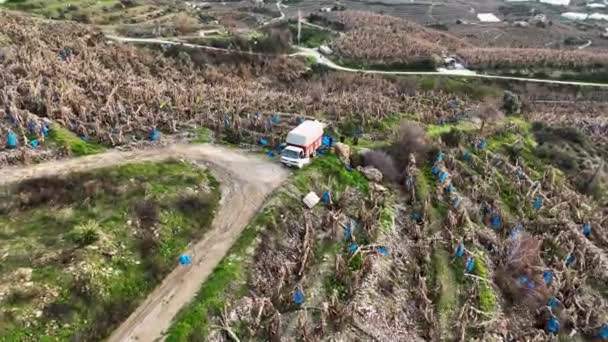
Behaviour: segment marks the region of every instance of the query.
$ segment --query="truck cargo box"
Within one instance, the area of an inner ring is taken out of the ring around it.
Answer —
[[[323,135],[323,124],[318,121],[307,120],[298,126],[288,133],[286,142],[290,145],[305,147],[313,143]]]

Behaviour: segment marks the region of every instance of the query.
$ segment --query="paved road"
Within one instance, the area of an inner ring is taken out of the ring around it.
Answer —
[[[301,47],[297,47],[299,52],[285,56],[307,56],[315,58],[318,63],[326,66],[332,69],[347,72],[388,75],[418,75],[441,76],[455,76],[476,78],[491,79],[526,82],[552,84],[573,85],[577,86],[590,87],[608,88],[608,83],[599,83],[572,81],[568,81],[545,79],[517,77],[484,74],[480,74],[467,70],[445,70],[422,72],[371,70],[353,69],[336,64],[324,56],[315,49]],[[234,53],[261,56],[268,56],[268,54],[226,49],[200,45],[178,42],[165,39],[149,38],[132,38],[107,35],[108,39],[124,42],[137,43],[178,45],[192,48],[196,48],[229,53]]]
[[[608,88],[608,84],[584,82],[541,79],[532,78],[514,77],[494,75],[480,74],[475,73],[469,70],[450,70],[444,69],[439,71],[419,72],[371,70],[367,70],[355,69],[341,66],[333,62],[314,49],[299,47],[299,52],[293,55],[310,56],[316,58],[317,62],[330,68],[336,70],[351,72],[370,74],[397,75],[413,75],[456,76],[478,78],[495,79],[517,81],[540,83],[572,85],[598,87]]]
[[[208,145],[174,145],[163,149],[130,151],[126,152],[115,151],[79,158],[55,161],[31,166],[4,168],[0,185],[35,177],[58,175],[135,162],[148,161],[160,161],[172,158],[182,158],[194,161],[202,166],[208,167],[221,184],[222,198],[211,228],[200,241],[193,241],[185,253],[191,256],[193,263],[189,266],[177,266],[163,281],[110,337],[109,341],[124,342],[133,341],[150,342],[162,337],[181,308],[193,300],[203,283],[240,235],[245,227],[264,202],[265,198],[286,179],[288,172],[277,163],[273,163],[250,154],[245,154],[233,149]]]

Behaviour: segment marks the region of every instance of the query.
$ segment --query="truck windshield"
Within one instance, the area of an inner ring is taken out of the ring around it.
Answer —
[[[286,157],[287,158],[295,159],[299,159],[299,153],[295,151],[286,149],[285,148],[282,152],[282,156]]]

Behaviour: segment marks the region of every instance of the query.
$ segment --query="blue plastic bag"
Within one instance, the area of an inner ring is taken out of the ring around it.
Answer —
[[[447,185],[444,188],[444,190],[448,193],[450,193],[455,190],[455,188],[451,183]]]
[[[444,171],[439,174],[439,180],[440,182],[444,182],[447,178],[448,174]]]
[[[437,161],[440,162],[442,161],[444,157],[444,153],[440,152],[439,153],[437,156]]]
[[[262,138],[260,138],[258,142],[259,145],[262,146],[266,146],[268,145],[268,141],[266,139]]]
[[[377,248],[378,253],[383,256],[385,256],[389,255],[390,252],[388,248],[383,246],[381,246]]]
[[[35,122],[31,121],[29,121],[28,124],[28,129],[30,133],[34,134],[36,133],[35,130]]]
[[[547,286],[548,286],[552,283],[553,275],[552,271],[548,270],[546,271],[544,271],[542,275],[544,281]]]
[[[185,255],[181,255],[179,259],[179,263],[182,265],[189,265],[191,264],[191,260],[190,256],[183,254]]]
[[[520,276],[518,280],[519,284],[519,285],[523,286],[524,285],[528,282],[528,278],[525,276]]]
[[[434,165],[431,170],[433,175],[437,175],[440,171],[440,169],[438,165]]]
[[[351,240],[351,228],[350,224],[351,223],[347,224],[345,231],[345,239],[347,240]]]
[[[590,223],[585,223],[582,230],[583,235],[587,237],[589,236],[591,231],[591,227]]]
[[[541,209],[542,205],[542,200],[540,196],[536,196],[534,199],[534,207],[536,211],[539,211]]]
[[[552,310],[557,309],[557,308],[559,304],[559,300],[558,302],[557,298],[554,297],[549,300],[548,305]]]
[[[356,252],[358,248],[358,245],[355,243],[351,243],[349,247],[349,252],[352,253]]]
[[[322,139],[322,145],[324,146],[331,147],[332,145],[333,138],[327,135],[324,135]]]
[[[604,340],[608,340],[608,324],[604,324],[600,329],[598,334],[600,338]]]
[[[548,321],[547,322],[546,327],[546,331],[552,334],[556,334],[559,332],[560,324],[556,316],[552,315]]]
[[[327,191],[325,191],[322,196],[323,203],[324,202],[327,206],[330,202],[331,196],[329,192]]]
[[[49,131],[48,127],[44,124],[42,124],[41,127],[41,132],[43,135],[43,136],[47,137],[49,135]]]
[[[467,262],[466,260],[466,265],[465,265],[467,273],[472,273],[475,267],[475,259],[472,257],[468,257]]]
[[[568,267],[572,265],[575,261],[576,260],[575,256],[571,253],[569,253],[565,261],[565,265]]]
[[[157,141],[160,137],[160,131],[159,131],[156,129],[155,129],[151,131],[149,137],[150,141]]]
[[[17,147],[18,142],[17,137],[14,132],[9,132],[7,139],[7,146],[9,149],[13,149]]]
[[[465,251],[464,245],[465,244],[461,243],[457,246],[455,253],[455,256],[459,258],[463,256],[464,254],[464,249]]]
[[[271,150],[267,152],[267,155],[272,158],[276,156],[275,155],[274,151]]]
[[[30,141],[30,146],[33,148],[35,148],[39,146],[39,141],[35,139]]]
[[[304,293],[303,292],[300,288],[296,288],[294,291],[293,296],[293,300],[296,305],[300,305],[304,303],[305,299]]]
[[[501,224],[501,220],[500,216],[496,213],[495,212],[492,216],[492,222],[491,220],[492,228],[496,230],[500,229]]]

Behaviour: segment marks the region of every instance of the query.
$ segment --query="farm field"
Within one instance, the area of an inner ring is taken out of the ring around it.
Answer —
[[[606,237],[608,210],[608,120],[605,88],[599,86],[475,78],[435,73],[371,74],[336,67],[294,46],[298,30],[293,11],[310,1],[264,4],[238,1],[200,5],[186,4],[158,19],[95,25],[46,19],[0,10],[0,168],[4,173],[0,195],[0,341],[89,340],[245,341],[260,340],[502,341],[599,340],[608,338],[608,241]],[[587,49],[524,48],[508,49],[447,31],[441,25],[351,9],[314,13],[302,27],[302,46],[330,45],[338,62],[362,68],[431,69],[443,53],[458,52],[485,69],[509,69],[521,63],[539,63],[548,68],[605,69],[605,53]],[[311,164],[298,171],[279,164],[288,132],[305,120],[320,120],[334,144],[318,151]],[[374,10],[395,5],[350,1],[345,5]],[[462,2],[410,5],[447,11]],[[321,199],[314,207],[305,206],[302,199],[312,191]],[[483,2],[475,10],[493,12],[494,2]],[[195,19],[178,32],[180,15]],[[160,38],[132,40],[109,35]],[[179,264],[180,257],[187,252],[192,259]]]
[[[543,340],[572,333],[579,338],[596,338],[606,325],[607,292],[602,284],[607,275],[604,230],[606,198],[584,196],[569,180],[569,168],[560,162],[577,157],[549,155],[544,150],[557,138],[564,152],[592,143],[573,130],[529,123],[529,115],[495,118],[485,124],[470,117],[439,124],[432,123],[414,114],[394,117],[368,129],[361,137],[345,140],[352,150],[348,161],[340,160],[336,155],[322,156],[298,174],[270,200],[201,289],[197,298],[177,316],[166,340],[170,341],[287,338],[302,339],[333,338],[337,339],[420,340],[460,339],[501,340]],[[310,210],[304,208],[299,200],[309,190],[332,199]],[[367,170],[358,171],[357,165],[378,168],[384,180],[366,180]],[[576,154],[596,168],[598,163],[591,155]],[[555,331],[546,327],[550,324],[559,324]],[[596,153],[607,153],[601,146]]]
[[[71,339],[98,340],[107,337],[116,326],[130,314],[145,297],[178,263],[178,258],[189,242],[202,237],[210,226],[219,198],[219,186],[209,172],[189,163],[170,161],[158,163],[146,162],[63,176],[33,179],[3,187],[0,203],[2,214],[0,220],[2,243],[0,277],[0,341],[13,341],[67,340]]]
[[[572,3],[569,7],[555,6],[535,1],[519,2],[497,1],[469,1],[465,2],[453,1],[414,2],[406,1],[347,1],[340,2],[347,10],[364,11],[393,16],[438,29],[479,46],[538,48],[558,48],[571,49],[576,47],[566,44],[566,39],[575,39],[585,42],[592,39],[591,49],[602,50],[608,48],[608,41],[600,36],[606,26],[602,21],[576,22],[565,20],[561,17],[562,13],[570,11],[589,12],[589,8]],[[301,9],[305,14],[318,13],[319,9],[334,6],[334,1],[299,1],[292,4],[284,11],[294,18]],[[477,13],[493,13],[499,17],[501,23],[485,23],[478,21]],[[537,25],[530,19],[539,14],[544,14],[551,25]],[[513,24],[519,21],[530,21],[530,25],[522,27]]]
[[[603,51],[577,49],[573,50],[565,49],[477,46],[450,33],[391,16],[355,11],[337,11],[328,13],[312,14],[309,19],[318,24],[331,27],[342,32],[337,38],[328,44],[334,53],[333,57],[339,63],[361,69],[402,70],[433,70],[444,65],[444,58],[452,57],[466,68],[484,73],[503,74],[527,77],[574,79],[602,81],[605,77],[606,69],[607,53]],[[383,39],[391,43],[376,44]]]

